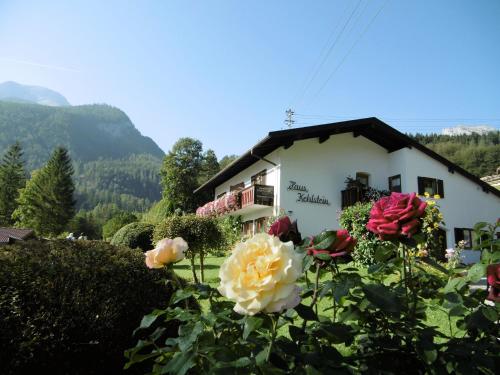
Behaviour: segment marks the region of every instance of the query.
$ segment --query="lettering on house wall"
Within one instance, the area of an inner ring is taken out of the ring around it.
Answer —
[[[327,198],[318,194],[310,193],[308,189],[305,185],[301,185],[294,181],[290,180],[289,185],[287,189],[289,191],[297,191],[297,197],[296,202],[308,203],[326,205],[331,205]]]

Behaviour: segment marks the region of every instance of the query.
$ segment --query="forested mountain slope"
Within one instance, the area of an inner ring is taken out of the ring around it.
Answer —
[[[409,135],[422,144],[455,163],[463,168],[479,177],[494,174],[496,170],[500,165],[500,131],[494,131],[484,134],[471,134],[453,135],[427,134],[421,134]]]
[[[92,208],[98,203],[115,203],[121,208],[129,210],[143,210],[160,197],[159,172],[164,154],[152,139],[141,135],[124,112],[108,105],[92,105],[55,107],[26,103],[20,103],[0,101],[0,154],[4,153],[7,148],[17,140],[22,144],[28,172],[40,168],[47,160],[55,147],[62,146],[67,148],[75,166],[75,177],[78,207]]]

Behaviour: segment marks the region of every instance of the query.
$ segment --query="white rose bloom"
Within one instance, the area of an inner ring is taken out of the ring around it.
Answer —
[[[218,290],[225,297],[236,302],[234,311],[246,315],[254,315],[261,311],[269,313],[278,312],[294,307],[300,303],[300,290],[295,283],[302,273],[302,256],[294,251],[294,246],[292,242],[283,243],[276,237],[265,233],[261,233],[242,243],[238,243],[230,256],[225,260],[220,269],[219,275],[221,282]]]
[[[188,245],[185,240],[180,237],[177,237],[173,239],[165,238],[159,241],[154,249],[146,252],[145,254],[146,258],[146,265],[150,268],[162,268],[164,265],[177,262],[185,258],[184,252],[188,249]]]

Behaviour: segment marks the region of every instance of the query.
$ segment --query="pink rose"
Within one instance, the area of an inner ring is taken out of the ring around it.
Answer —
[[[347,230],[341,229],[336,231],[336,238],[334,242],[326,249],[316,249],[315,250],[312,239],[310,245],[311,246],[308,250],[308,255],[327,254],[333,258],[346,255],[350,253],[354,248],[357,242],[357,240],[350,235]]]
[[[410,237],[417,232],[421,224],[420,218],[424,215],[427,204],[418,198],[415,193],[408,194],[392,192],[390,196],[382,198],[374,204],[370,212],[370,219],[366,226],[368,230],[378,235],[381,240],[387,240],[394,239],[401,236],[405,236]]]

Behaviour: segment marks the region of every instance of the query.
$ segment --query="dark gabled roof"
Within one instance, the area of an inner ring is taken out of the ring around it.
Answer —
[[[289,148],[297,141],[313,138],[319,138],[319,144],[325,141],[332,135],[353,132],[354,136],[363,136],[384,148],[390,153],[406,147],[415,148],[447,166],[450,173],[458,173],[482,187],[483,191],[492,193],[500,198],[500,191],[480,179],[452,162],[424,146],[417,141],[398,131],[375,117],[346,121],[270,132],[267,136],[213,177],[194,191],[194,193],[214,188],[248,167],[278,148],[282,147]]]
[[[0,243],[10,243],[12,239],[13,240],[24,240],[34,234],[33,230],[29,229],[11,228],[0,228]]]

